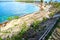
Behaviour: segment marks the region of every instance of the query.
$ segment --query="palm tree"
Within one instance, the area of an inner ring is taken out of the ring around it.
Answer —
[[[41,10],[43,10],[43,0],[40,0],[41,4],[41,8],[40,6]]]

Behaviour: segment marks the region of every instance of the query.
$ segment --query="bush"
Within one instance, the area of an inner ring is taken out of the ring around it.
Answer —
[[[36,29],[38,28],[38,24],[41,22],[37,20],[33,22],[33,28]]]
[[[36,30],[37,29],[39,25],[42,21],[38,20],[35,18],[33,18],[34,21],[32,25],[33,29]]]
[[[19,16],[15,16],[12,18],[17,19],[19,18]]]
[[[1,36],[0,39],[1,40],[2,40]]]
[[[8,17],[7,20],[12,20],[12,17]]]
[[[20,17],[18,16],[11,16],[7,18],[7,20],[18,19]]]
[[[42,21],[45,22],[47,19],[45,16]]]
[[[22,25],[23,28],[22,29],[20,33],[19,32],[20,36],[24,36],[22,35],[30,28],[27,27],[27,23],[25,21]]]
[[[49,15],[49,17],[53,17],[54,16],[54,12],[51,12]]]

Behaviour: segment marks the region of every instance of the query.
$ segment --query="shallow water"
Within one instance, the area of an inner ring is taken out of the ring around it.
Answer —
[[[9,16],[22,16],[28,14],[30,14],[39,10],[39,6],[38,8],[37,6],[32,4],[33,3],[28,3],[16,2],[0,2],[0,23],[4,22],[5,21],[6,21]]]

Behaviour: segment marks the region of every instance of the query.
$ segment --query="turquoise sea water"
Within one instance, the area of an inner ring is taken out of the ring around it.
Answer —
[[[9,16],[22,16],[28,14],[30,14],[39,10],[39,6],[38,8],[37,6],[32,4],[33,3],[27,3],[15,2],[0,2],[0,23],[5,22]]]

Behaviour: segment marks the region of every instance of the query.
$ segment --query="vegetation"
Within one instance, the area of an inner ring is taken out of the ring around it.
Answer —
[[[53,17],[54,16],[54,12],[51,12],[49,15],[49,17]]]
[[[0,39],[1,40],[2,40],[1,36]]]
[[[7,20],[12,20],[12,17],[8,17]]]
[[[9,38],[9,37],[5,40],[22,40],[24,34],[29,28],[28,26],[27,28],[27,23],[25,21],[22,25],[23,28],[22,29],[18,34],[19,35],[13,35],[13,37]],[[41,30],[43,28],[38,25],[43,21],[44,23],[47,19],[45,16],[42,21],[38,20],[34,18],[34,21],[32,25],[34,30],[36,31],[37,28],[38,30],[39,26]],[[50,4],[54,5],[53,6],[56,10],[59,9],[60,9],[60,3],[54,2],[52,2],[52,0],[50,2]],[[11,16],[7,18],[7,20],[18,19],[20,17],[18,16]],[[51,17],[53,17],[54,13],[55,12],[52,12],[48,15]],[[42,9],[43,4],[43,0],[39,1],[41,2],[41,11],[43,8]],[[48,39],[46,38],[50,36],[52,31],[51,31],[47,37],[45,38]],[[27,0],[25,1],[32,2],[32,0],[31,0]],[[20,1],[22,0],[18,0],[16,1]],[[54,26],[54,29],[51,30],[54,30],[55,28]],[[1,37],[0,40],[2,40]],[[9,32],[4,32],[7,33]],[[14,26],[16,26],[15,24]],[[60,20],[59,19],[59,21],[60,21]],[[58,27],[59,27],[59,26],[58,25]]]
[[[56,2],[53,2],[53,7],[56,8],[60,7],[60,3]]]
[[[12,33],[9,31],[1,31],[1,33]]]
[[[54,10],[56,12],[60,11],[60,2],[55,1],[53,2],[52,0],[48,3],[50,4],[54,7],[52,7],[52,12]]]
[[[47,19],[45,16],[42,21],[45,22]]]
[[[22,29],[20,33],[21,36],[30,28],[28,27],[26,22],[25,21],[22,25],[23,28]]]
[[[34,30],[36,31],[36,29],[41,28],[39,29],[44,29],[40,26],[38,25],[42,22],[45,22],[47,19],[45,16],[42,21],[38,20],[34,18],[34,21],[32,25]]]
[[[20,17],[18,16],[11,16],[7,18],[7,20],[18,19]]]
[[[28,27],[26,22],[24,20],[24,23],[22,25],[22,29],[17,35],[13,35],[10,39],[9,37],[5,40],[22,40],[23,38],[23,36],[25,33],[30,27]],[[35,18],[33,19],[34,21],[32,25],[33,28],[36,32],[36,29],[38,29],[42,30],[44,28],[38,25],[42,22],[42,21],[38,20]],[[43,18],[43,22],[44,21],[48,20],[46,19],[48,18]],[[16,25],[15,24],[15,26],[16,26]]]
[[[32,27],[33,25],[34,30],[36,30],[41,22],[42,21],[36,20],[34,21]]]
[[[56,12],[60,11],[60,3],[56,2],[53,4],[53,8],[54,7]]]
[[[24,34],[29,28],[28,26],[27,28],[27,23],[25,21],[22,25],[23,28],[22,29],[18,34],[13,36],[14,37],[8,38],[6,39],[8,40],[22,40]]]

